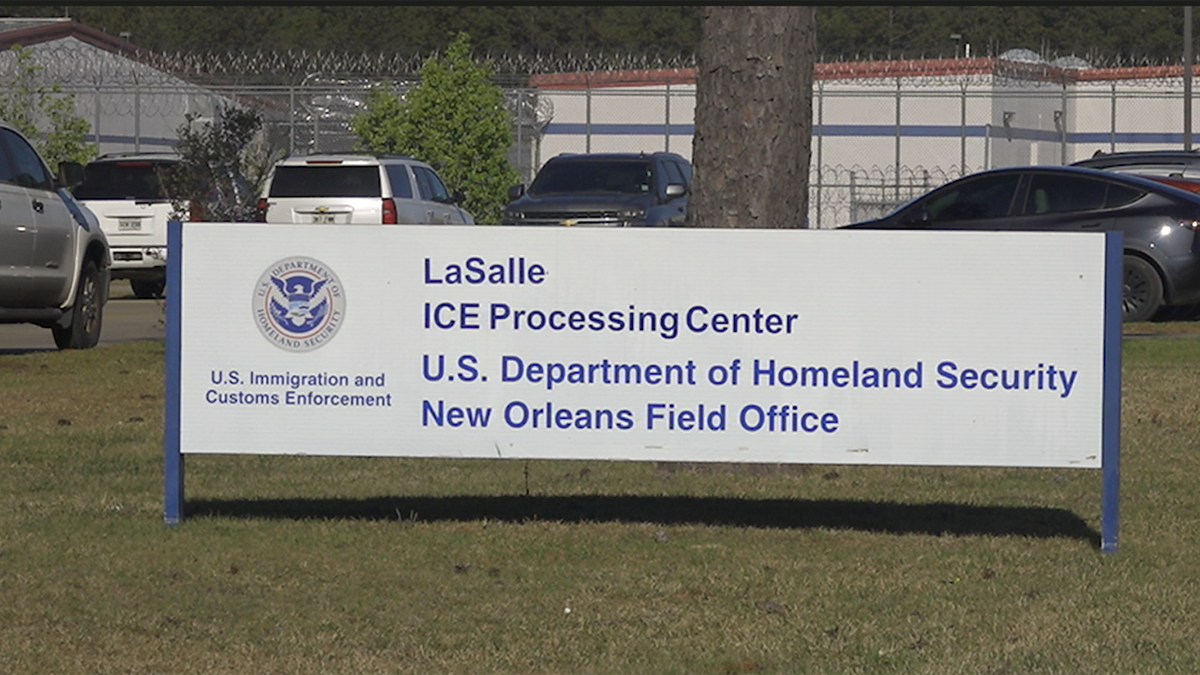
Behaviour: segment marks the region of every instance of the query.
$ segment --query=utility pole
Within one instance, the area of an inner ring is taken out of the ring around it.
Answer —
[[[1189,152],[1192,148],[1192,87],[1193,51],[1192,6],[1184,6],[1184,44],[1183,63],[1184,99],[1184,150]]]

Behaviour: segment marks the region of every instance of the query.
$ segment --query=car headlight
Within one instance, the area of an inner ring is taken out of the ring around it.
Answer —
[[[634,208],[629,208],[623,209],[618,212],[619,217],[624,220],[637,220],[644,219],[646,214],[645,208],[639,207]]]
[[[506,208],[504,212],[505,219],[519,220],[524,219],[525,215],[520,209],[512,208]]]

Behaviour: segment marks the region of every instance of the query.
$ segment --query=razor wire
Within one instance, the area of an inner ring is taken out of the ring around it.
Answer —
[[[134,84],[149,85],[170,83],[175,77],[206,85],[225,84],[296,85],[315,75],[418,79],[423,64],[441,51],[419,54],[319,50],[157,51],[138,49],[119,54],[92,47],[76,38],[30,46],[39,52],[39,62],[45,67],[44,76],[64,86]],[[1003,55],[971,59],[919,58],[875,58],[871,55],[848,58],[823,55],[816,60],[817,74],[824,79],[860,79],[864,64],[870,64],[873,76],[880,79],[911,78],[911,86],[940,86],[963,81],[963,74],[948,71],[948,65],[987,61],[996,62],[995,76],[1021,81],[1036,78],[1055,80],[1078,77],[1080,63],[1088,69],[1178,68],[1179,63],[1118,55],[1095,54],[1041,57],[1031,52],[1007,58]],[[477,53],[472,56],[478,64],[487,67],[499,84],[516,86],[525,82],[530,76],[561,73],[672,70],[694,70],[698,64],[694,54],[627,53],[598,51],[574,54],[526,53]],[[0,57],[0,77],[11,73],[11,63]],[[1055,63],[1068,63],[1070,67],[1056,67]]]

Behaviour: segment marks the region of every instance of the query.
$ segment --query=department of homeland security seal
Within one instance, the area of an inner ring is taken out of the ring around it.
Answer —
[[[316,259],[300,256],[283,259],[273,264],[261,275],[254,289],[252,301],[253,319],[264,337],[281,349],[294,352],[305,352],[315,350],[330,341],[339,330],[345,315],[345,296],[340,280],[330,268]]]

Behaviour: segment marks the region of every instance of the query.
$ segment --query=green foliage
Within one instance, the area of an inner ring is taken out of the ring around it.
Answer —
[[[216,107],[213,121],[200,122],[197,114],[188,114],[186,122],[177,129],[179,140],[175,150],[181,155],[180,165],[163,179],[174,201],[175,217],[182,217],[189,208],[200,208],[199,220],[216,222],[245,222],[256,220],[257,180],[262,174],[261,162],[255,162],[254,143],[262,124],[261,115],[256,111],[232,105]]]
[[[403,154],[400,145],[400,134],[401,120],[405,116],[404,107],[399,94],[391,84],[385,82],[372,87],[368,92],[364,111],[353,118],[351,125],[353,131],[359,138],[357,145],[358,149],[387,154]]]
[[[488,53],[515,52],[552,55],[601,51],[627,53],[646,50],[671,55],[692,52],[699,39],[699,7],[641,6],[508,6],[386,3],[337,5],[272,4],[208,6],[184,4],[164,5],[72,5],[69,12],[74,19],[114,35],[128,30],[137,45],[157,51],[257,51],[294,50],[377,53],[425,54],[445,48],[461,31],[471,34],[476,48]],[[62,16],[61,7],[12,6],[0,10],[0,15],[29,16]]]
[[[226,5],[219,8],[199,5],[126,5],[88,4],[70,6],[71,17],[111,34],[129,30],[138,46],[161,51],[276,51],[297,50],[376,53],[425,54],[445,47],[460,32],[469,32],[476,47],[485,53],[552,57],[606,53],[676,56],[694,54],[699,43],[702,6],[636,5],[413,5],[401,4],[330,6],[306,5]],[[850,3],[817,7],[821,52],[825,59],[949,57],[956,52],[950,34],[961,34],[976,56],[994,56],[1014,47],[1032,49],[1046,55],[1098,55],[1103,61],[1148,59],[1152,63],[1177,63],[1182,49],[1182,6],[1132,3],[1088,6],[1060,4],[863,5]],[[0,9],[0,16],[63,16],[60,5],[13,6]],[[1193,15],[1200,31],[1200,14]]]
[[[38,74],[44,67],[34,62],[32,51],[15,44],[11,49],[15,59],[12,79],[0,85],[0,118],[12,125],[31,140],[37,150],[52,168],[65,161],[85,163],[96,154],[97,146],[85,141],[91,125],[75,113],[75,99],[73,94],[64,94],[58,84],[46,85],[38,82]]]
[[[510,115],[505,106],[502,89],[490,80],[490,71],[471,60],[469,37],[464,33],[458,36],[443,55],[428,59],[421,70],[421,83],[408,93],[403,104],[389,86],[373,88],[368,98],[366,110],[352,120],[351,128],[359,138],[359,149],[372,152],[407,154],[433,165],[452,190],[463,190],[467,197],[464,208],[473,214],[479,223],[498,223],[507,198],[506,189],[520,180],[507,158],[507,152],[513,141]]]

